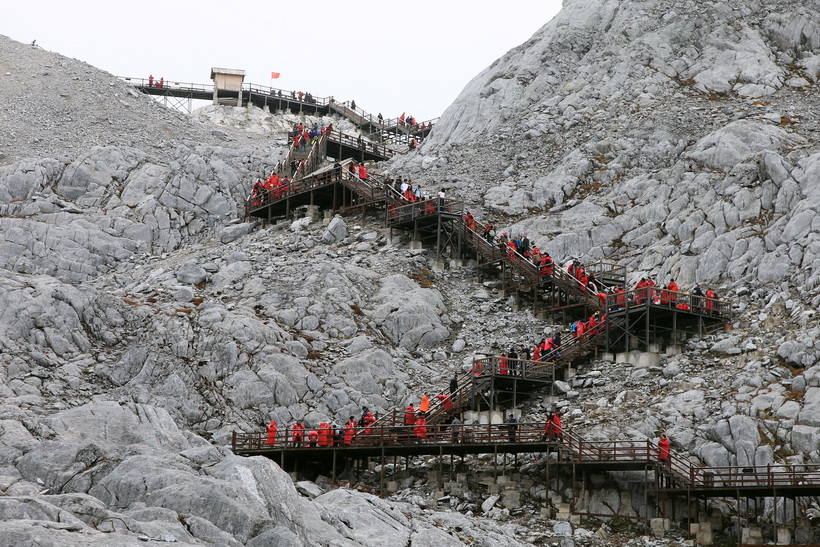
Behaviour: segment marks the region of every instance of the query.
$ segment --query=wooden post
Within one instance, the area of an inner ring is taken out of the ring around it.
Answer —
[[[385,461],[384,457],[385,455],[384,450],[384,446],[382,443],[380,462],[381,466],[380,471],[380,494],[379,492],[380,497],[384,495],[384,477]]]

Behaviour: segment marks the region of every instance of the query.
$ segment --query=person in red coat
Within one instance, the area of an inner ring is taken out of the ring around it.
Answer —
[[[662,464],[667,466],[671,465],[670,448],[670,442],[666,435],[662,434],[660,439],[658,443],[658,459]]]
[[[427,423],[423,413],[419,412],[415,423],[414,432],[417,439],[417,444],[422,444],[427,438]]]
[[[297,420],[296,424],[292,428],[292,441],[294,446],[298,447],[304,445],[304,436],[305,426],[303,425],[301,420]]]
[[[647,287],[646,279],[642,278],[635,286],[635,304],[639,306],[643,304],[646,298],[646,292],[645,288]]]
[[[715,291],[710,288],[705,292],[706,299],[705,303],[706,309],[706,313],[714,316],[717,312],[717,305],[715,300],[717,297]]]
[[[677,283],[676,284],[673,278],[667,285],[668,294],[669,296],[670,307],[675,307],[677,298],[677,292],[679,291],[679,287]]]
[[[561,421],[561,417],[559,412],[554,412],[552,419],[552,429],[554,438],[556,438],[561,441],[563,441],[563,431]]]
[[[502,353],[499,359],[499,374],[504,375],[509,375],[508,362],[505,354]]]
[[[620,308],[625,307],[626,301],[626,294],[625,290],[623,286],[618,286],[615,290],[615,294],[616,306]]]
[[[448,395],[444,394],[438,394],[437,399],[441,401],[442,408],[446,411],[449,411],[453,409],[453,404],[451,399]]]
[[[351,446],[356,430],[357,424],[353,416],[350,416],[349,421],[345,424],[344,437],[343,442],[344,446]]]
[[[404,426],[411,426],[415,424],[415,419],[416,410],[411,402],[405,409]]]
[[[278,427],[274,419],[270,419],[270,425],[266,426],[267,436],[266,444],[272,447],[275,445]]]
[[[583,321],[578,321],[577,324],[575,336],[577,338],[583,338],[586,330],[586,323]]]
[[[369,411],[365,414],[364,418],[364,424],[365,428],[363,433],[366,435],[371,435],[373,432],[372,425],[377,419],[371,414],[373,413]]]
[[[319,425],[319,436],[318,443],[320,447],[329,447],[332,443],[332,432],[330,424],[326,422],[324,422]]]

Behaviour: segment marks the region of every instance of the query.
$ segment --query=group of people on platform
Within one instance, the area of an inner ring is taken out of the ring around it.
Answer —
[[[363,407],[362,414],[359,420],[355,420],[354,416],[350,416],[348,420],[343,427],[338,427],[335,423],[321,422],[317,427],[309,429],[304,425],[303,420],[298,420],[281,436],[276,422],[273,418],[266,427],[266,446],[275,447],[278,442],[283,442],[292,447],[315,447],[352,446],[357,435],[373,435],[373,424],[377,419],[367,407]]]
[[[274,169],[270,176],[263,182],[259,177],[253,184],[249,201],[253,207],[258,207],[271,200],[278,199],[287,193],[290,188],[291,180],[286,177],[280,177],[278,173],[279,169]]]
[[[309,129],[301,122],[295,123],[289,135],[289,142],[294,148],[302,151],[306,150],[307,146],[313,146],[320,137],[325,134],[330,134],[333,130],[332,123],[321,127],[316,123]]]
[[[507,232],[498,235],[493,222],[486,222],[481,235],[491,246],[496,245],[505,253],[511,262],[522,260],[535,266],[541,278],[551,278],[554,274],[555,262],[548,252],[544,251],[533,245],[526,234],[520,235],[513,238],[509,237]],[[465,216],[464,221],[468,236],[478,237],[478,224],[475,217],[468,211]]]
[[[640,305],[647,303],[672,307],[686,311],[690,310],[711,315],[719,315],[717,293],[709,287],[705,293],[698,284],[692,291],[692,299],[679,298],[680,286],[672,279],[664,287],[657,287],[655,281],[650,277],[643,278],[636,284],[635,290],[628,293],[624,286],[608,287],[598,281],[593,273],[586,270],[577,258],[568,262],[566,270],[570,277],[584,290],[596,294],[602,306],[606,307],[609,295],[614,293],[616,307],[624,308],[629,297],[629,304]],[[495,226],[491,221],[484,225],[482,236],[490,245],[496,245],[506,252],[510,261],[526,260],[538,267],[542,279],[551,278],[555,272],[555,262],[548,252],[544,251],[533,245],[526,234],[510,238],[506,231],[498,235]],[[463,220],[468,233],[478,234],[478,223],[471,213],[467,212]]]
[[[158,80],[155,81],[155,80],[152,74],[148,76],[148,87],[162,88],[165,87],[164,77],[162,77]]]
[[[633,290],[629,292],[621,285],[607,290],[614,296],[616,310],[625,308],[627,304],[638,306],[650,304],[666,306],[684,311],[693,311],[704,314],[713,315],[719,314],[717,293],[709,287],[705,293],[698,283],[690,294],[681,293],[679,285],[672,279],[664,286],[658,287],[652,277],[643,277],[635,286]],[[606,294],[599,293],[599,297],[606,298]]]
[[[587,337],[592,337],[602,333],[606,327],[606,314],[596,310],[587,320],[577,320],[570,325],[570,331],[574,339],[581,340]]]
[[[551,337],[543,338],[533,345],[532,349],[522,344],[517,347],[513,346],[507,353],[501,353],[497,358],[497,368],[490,370],[485,370],[485,364],[483,359],[475,359],[469,372],[474,376],[479,376],[485,373],[495,373],[505,376],[531,376],[532,374],[528,367],[537,366],[534,362],[548,362],[560,358],[560,349],[562,342],[562,335],[560,331],[556,331]]]
[[[418,185],[414,188],[410,179],[399,176],[396,180],[388,180],[388,182],[399,196],[398,201],[392,199],[388,207],[389,213],[391,220],[397,220],[401,214],[402,220],[406,218],[414,218],[422,215],[435,213],[440,208],[445,207],[446,192],[444,188],[439,189],[436,196],[432,196],[422,190],[422,188]],[[410,207],[397,211],[400,206],[418,204],[418,207]]]
[[[364,163],[360,163],[355,160],[349,162],[347,168],[349,173],[356,176],[363,181],[366,182],[368,181],[370,176],[367,169],[366,165]],[[341,164],[337,162],[337,167],[341,167]]]

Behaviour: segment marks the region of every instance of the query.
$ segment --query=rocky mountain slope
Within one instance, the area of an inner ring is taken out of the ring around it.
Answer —
[[[0,545],[132,545],[147,539],[209,545],[510,545],[558,541],[603,542],[582,529],[535,517],[546,499],[566,501],[566,491],[547,492],[539,477],[539,457],[527,459],[521,473],[533,475],[522,511],[498,510],[479,489],[436,504],[422,470],[388,501],[343,488],[322,494],[309,484],[296,489],[287,475],[267,459],[234,457],[226,447],[232,430],[259,430],[267,420],[342,421],[365,405],[381,410],[399,406],[445,380],[478,353],[536,340],[556,328],[514,309],[492,281],[477,285],[469,267],[432,273],[429,254],[388,239],[379,217],[334,219],[329,226],[310,216],[263,226],[240,221],[252,179],[269,171],[286,152],[278,132],[295,119],[232,108],[209,108],[190,118],[165,109],[109,75],[77,61],[0,37],[0,95],[19,99],[0,106],[0,310]],[[656,370],[595,361],[563,388],[558,406],[571,426],[593,438],[655,438],[663,429],[676,447],[711,465],[763,465],[773,461],[820,462],[820,368],[818,357],[818,165],[816,84],[820,74],[820,9],[800,2],[619,2],[575,0],[528,42],[515,49],[471,81],[417,153],[396,158],[385,169],[466,197],[477,216],[526,234],[558,258],[611,259],[628,264],[633,275],[711,284],[737,303],[734,330],[688,342],[684,355],[666,358]],[[641,511],[609,484],[591,499],[600,512]],[[523,410],[534,419],[542,417],[549,403],[536,400]]]

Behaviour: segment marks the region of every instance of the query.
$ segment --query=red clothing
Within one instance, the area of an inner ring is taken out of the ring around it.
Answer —
[[[615,290],[616,301],[616,305],[620,307],[624,307],[626,302],[626,293],[623,287],[617,287]]]
[[[706,298],[705,305],[708,313],[714,314],[716,310],[717,305],[714,299],[716,298],[716,293],[712,289],[708,289],[705,294]]]
[[[561,423],[561,419],[560,414],[556,413],[553,416],[553,422],[552,427],[554,435],[562,435],[563,432]]]
[[[266,444],[270,446],[274,446],[275,444],[277,433],[277,426],[275,420],[271,419],[270,424],[266,426],[267,436]]]
[[[332,431],[329,423],[324,422],[319,425],[319,429],[318,436],[319,436],[318,445],[324,447],[332,445]]]
[[[499,362],[499,374],[503,375],[507,375],[509,374],[508,365],[507,359],[500,359]]]
[[[358,172],[359,177],[363,180],[367,180],[368,178],[368,174],[365,166],[360,164],[359,169],[359,174]]]
[[[594,335],[598,333],[596,328],[598,323],[595,316],[594,315],[589,318],[589,320],[587,324],[587,331],[588,329],[590,335]]]
[[[452,401],[449,396],[448,396],[444,394],[440,394],[436,396],[438,397],[436,398],[442,401],[442,408],[445,410],[450,410],[454,407]]]
[[[351,446],[352,442],[356,430],[357,424],[355,420],[351,420],[346,423],[344,433],[344,437],[343,444],[346,446]]]
[[[582,338],[585,333],[586,329],[586,325],[583,321],[579,321],[577,324],[576,333],[576,338]]]
[[[424,393],[421,399],[418,409],[421,412],[425,412],[425,413],[429,411],[429,399],[428,394]]]
[[[553,269],[554,267],[552,258],[548,256],[542,256],[541,261],[541,272],[542,276],[551,276],[553,273]]]
[[[679,291],[679,286],[673,281],[667,285],[667,288],[669,292],[669,298],[670,302],[675,302],[677,298],[677,291]]]
[[[670,441],[665,437],[660,439],[658,446],[658,457],[659,461],[664,462],[668,462],[670,458]]]
[[[420,439],[426,439],[427,437],[426,427],[427,425],[426,419],[423,417],[419,417],[416,421],[414,431],[416,437]]]
[[[363,432],[366,435],[371,435],[373,432],[372,425],[376,420],[376,419],[371,412],[367,412],[364,418],[364,424],[365,428]]]
[[[415,422],[415,417],[416,411],[413,405],[411,404],[406,407],[405,413],[404,424],[407,425],[413,425]]]
[[[473,372],[474,376],[479,376],[482,372],[483,364],[480,360],[475,360],[471,369],[471,372]]]
[[[636,291],[635,296],[635,301],[636,305],[641,305],[643,304],[647,294],[647,289],[646,291],[647,284],[645,280],[642,280],[637,283],[635,287]]]
[[[295,444],[299,445],[303,443],[304,439],[304,434],[305,426],[301,424],[297,423],[292,428],[293,433],[292,440]]]

